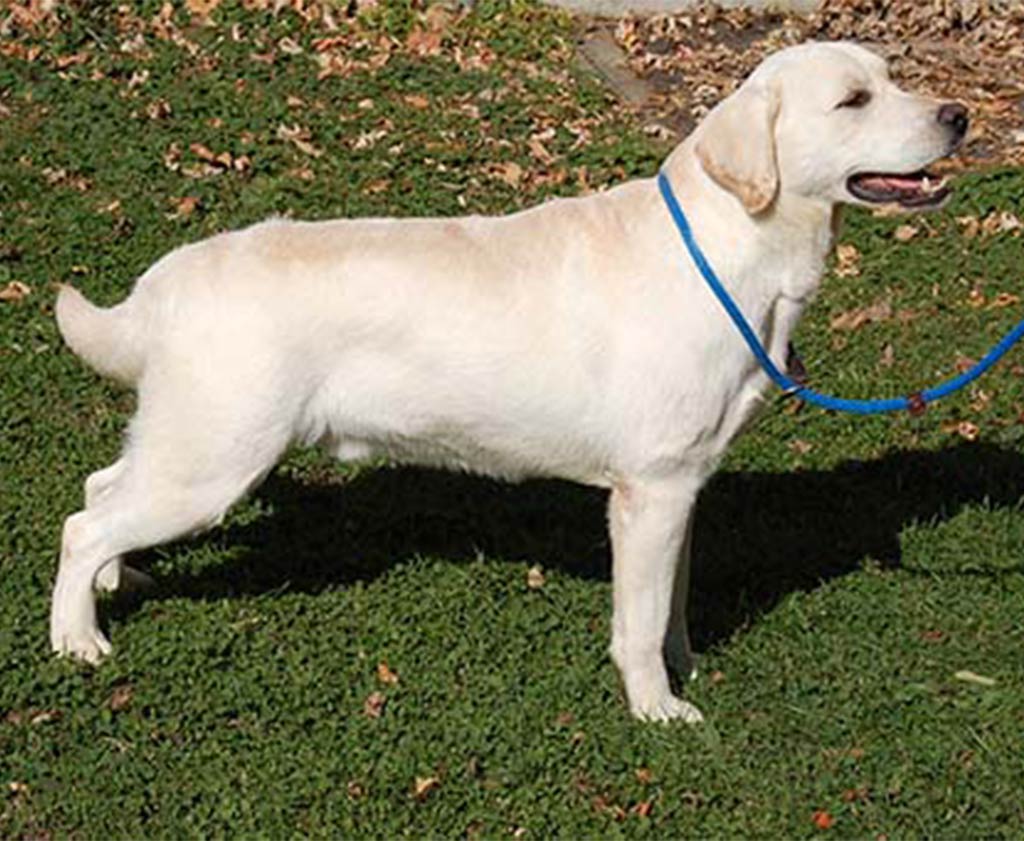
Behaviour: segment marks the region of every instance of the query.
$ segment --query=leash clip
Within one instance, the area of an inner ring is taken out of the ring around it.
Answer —
[[[927,403],[921,392],[915,392],[907,397],[908,404],[907,408],[910,415],[914,417],[921,417],[927,410]]]

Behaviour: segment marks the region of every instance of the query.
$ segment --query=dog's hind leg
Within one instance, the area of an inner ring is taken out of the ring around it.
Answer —
[[[94,586],[97,592],[112,592],[122,589],[139,589],[152,586],[153,580],[145,573],[126,565],[118,555],[106,563],[98,572],[94,581]],[[126,468],[126,461],[122,456],[114,464],[90,474],[84,483],[85,506],[87,510],[96,507],[106,497]]]
[[[199,434],[195,417],[183,417],[182,407],[143,405],[122,461],[92,481],[91,505],[68,518],[64,527],[60,562],[52,600],[50,630],[52,650],[94,663],[111,650],[98,626],[93,588],[101,570],[124,554],[205,530],[221,520],[229,507],[264,477],[289,443],[282,429],[275,431],[258,425],[258,415],[242,416],[218,434]]]

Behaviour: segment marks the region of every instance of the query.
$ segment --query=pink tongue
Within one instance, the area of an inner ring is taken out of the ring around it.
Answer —
[[[921,185],[921,178],[912,176],[886,175],[880,175],[868,177],[863,180],[870,188],[894,191],[915,191],[920,189]]]

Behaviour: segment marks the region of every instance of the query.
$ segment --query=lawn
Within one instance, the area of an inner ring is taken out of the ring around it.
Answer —
[[[344,469],[314,452],[297,451],[213,533],[137,557],[158,583],[151,593],[105,600],[100,613],[116,651],[98,670],[53,659],[47,640],[48,601],[63,518],[80,507],[84,476],[113,459],[134,397],[95,377],[62,346],[52,317],[53,281],[70,281],[103,303],[123,298],[136,276],[172,246],[278,214],[313,217],[501,212],[654,172],[668,149],[572,61],[572,21],[522,2],[483,2],[465,19],[384,2],[356,21],[339,4],[331,22],[252,0],[193,14],[152,4],[83,3],[37,22],[28,11],[0,41],[0,606],[0,837],[348,836],[353,837],[1016,837],[1024,830],[1024,510],[1024,351],[1017,350],[984,381],[918,417],[851,418],[775,400],[702,494],[696,530],[692,623],[701,672],[686,692],[708,717],[704,727],[642,725],[630,720],[609,656],[610,581],[602,494],[563,483],[499,484],[471,477],[380,465]],[[964,175],[948,208],[923,218],[848,213],[839,257],[798,337],[816,384],[847,396],[891,396],[949,376],[980,355],[1022,315],[1024,170],[1002,169]]]

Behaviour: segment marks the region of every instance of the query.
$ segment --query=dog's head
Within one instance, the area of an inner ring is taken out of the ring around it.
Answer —
[[[766,211],[780,193],[831,203],[843,202],[866,205],[894,202],[909,209],[939,206],[949,192],[943,180],[929,177],[923,167],[955,150],[965,136],[969,120],[963,105],[907,94],[890,81],[884,60],[868,50],[849,42],[810,43],[778,52],[763,62],[737,91],[712,110],[694,134],[695,152],[704,169],[720,186],[736,195],[752,215]]]

